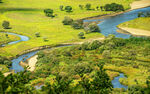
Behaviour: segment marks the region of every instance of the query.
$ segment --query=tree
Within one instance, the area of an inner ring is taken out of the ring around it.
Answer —
[[[110,3],[112,4],[106,4],[104,7],[106,11],[116,11],[114,12],[119,11],[124,11],[124,7],[122,5],[114,3]]]
[[[43,39],[45,42],[49,40],[48,39],[47,37],[43,37]]]
[[[79,38],[82,39],[84,38],[84,33],[82,32],[81,31],[78,35]]]
[[[92,88],[93,92],[97,92],[97,94],[109,94],[110,93],[112,88],[112,84],[110,79],[106,72],[105,71],[103,67],[104,65],[102,61],[101,60],[99,64],[96,65],[100,68],[99,69],[96,74],[92,83],[93,87]]]
[[[86,32],[90,31],[88,32],[100,32],[100,30],[98,26],[96,25],[98,24],[92,23],[88,25],[85,30]]]
[[[64,17],[64,20],[61,22],[65,25],[71,25],[73,21],[73,19],[69,17]]]
[[[0,0],[0,3],[2,3],[2,0]]]
[[[0,83],[0,87],[1,91],[0,89],[1,94],[33,94],[34,90],[34,88],[30,86],[30,90],[29,87],[28,89],[26,85],[30,80],[29,75],[31,75],[30,72],[27,72],[26,69],[23,71],[15,74],[11,74],[6,77],[4,77],[1,73],[0,71],[0,80],[1,78]]]
[[[82,10],[84,6],[83,5],[79,5],[79,8]]]
[[[10,29],[10,26],[9,28],[10,24],[9,21],[3,21],[2,25],[4,29]]]
[[[66,6],[65,8],[66,12],[72,12],[72,7],[70,6]]]
[[[5,33],[6,38],[9,38],[7,33],[6,35]]]
[[[40,37],[40,33],[38,32],[36,32],[35,35],[36,37]]]
[[[99,10],[99,6],[97,6],[96,9]]]
[[[79,29],[83,28],[83,20],[75,20],[77,21],[73,21],[72,26],[74,29]]]
[[[102,12],[103,10],[103,6],[100,6],[101,10]]]
[[[59,7],[62,12],[64,9],[63,10],[64,6],[62,5]]]
[[[92,9],[91,8],[91,3],[90,5],[89,3],[85,5],[85,8],[88,10]]]
[[[47,17],[54,17],[53,13],[54,13],[52,9],[45,9],[44,12],[45,13]]]

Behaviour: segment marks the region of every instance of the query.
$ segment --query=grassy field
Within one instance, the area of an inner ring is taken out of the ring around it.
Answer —
[[[84,30],[75,30],[73,29],[69,26],[63,26],[62,21],[66,15],[74,19],[80,19],[86,17],[94,16],[102,14],[108,14],[113,12],[109,12],[97,10],[92,10],[88,11],[84,9],[85,10],[79,10],[81,9],[77,6],[80,4],[84,5],[88,3],[92,4],[92,8],[96,8],[96,6],[100,6],[104,5],[108,3],[113,3],[113,2],[121,4],[126,8],[124,9],[128,9],[130,8],[129,4],[135,0],[86,0],[54,0],[26,0],[21,0],[23,1],[15,0],[3,0],[3,3],[0,3],[0,24],[5,20],[9,21],[12,28],[12,29],[6,31],[11,32],[12,32],[28,36],[30,39],[29,41],[23,42],[5,47],[4,48],[0,48],[0,55],[9,57],[11,56],[15,56],[19,53],[25,50],[40,46],[47,45],[52,45],[69,42],[79,41],[83,41],[87,39],[92,38],[103,37],[103,35],[99,33],[95,33],[87,34],[85,35],[86,39],[82,40],[78,39],[77,34]],[[50,18],[46,17],[43,11],[43,10],[47,8],[50,8],[54,10],[54,14],[57,14],[58,16],[54,18]],[[60,4],[65,6],[69,5],[73,7],[73,12],[71,13],[67,13],[64,11],[60,11],[59,8]],[[36,32],[40,32],[41,36],[40,38],[36,38],[35,35]],[[43,37],[47,37],[49,41],[45,42],[43,41]],[[0,29],[2,29],[2,26],[0,25]]]
[[[0,45],[8,43],[12,41],[15,41],[20,39],[20,38],[14,35],[10,35],[9,33],[7,38],[6,34],[2,33],[0,33]]]
[[[135,19],[121,24],[118,26],[124,27],[128,27],[133,28],[146,30],[150,31],[150,17],[142,17]]]

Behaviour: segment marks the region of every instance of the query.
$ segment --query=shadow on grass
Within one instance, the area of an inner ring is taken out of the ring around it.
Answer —
[[[1,10],[0,8],[0,12],[15,11],[40,11],[40,9],[32,8],[2,8]]]

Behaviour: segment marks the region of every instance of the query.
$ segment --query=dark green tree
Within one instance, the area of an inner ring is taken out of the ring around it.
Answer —
[[[65,25],[71,25],[73,21],[73,19],[69,17],[64,17],[64,20],[61,22]]]
[[[10,29],[10,26],[9,28],[10,24],[9,21],[3,21],[2,25],[4,29]]]
[[[82,32],[81,31],[78,35],[78,36],[80,39],[84,39],[84,33]]]
[[[70,6],[66,6],[65,8],[66,12],[72,12],[72,7]]]
[[[85,8],[88,10],[92,9],[91,8],[91,3],[90,5],[89,3],[85,5]]]
[[[52,9],[45,9],[44,12],[45,13],[47,17],[54,17],[53,13],[54,13]]]
[[[82,29],[83,27],[83,20],[75,20],[74,22],[73,20],[72,27],[75,29]]]

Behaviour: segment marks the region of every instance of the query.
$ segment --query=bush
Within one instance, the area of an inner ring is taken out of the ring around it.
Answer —
[[[102,44],[100,41],[96,40],[94,41],[91,43],[90,42],[89,49],[92,50],[99,48]]]
[[[82,32],[81,31],[78,35],[78,36],[80,39],[84,39],[84,33]]]
[[[36,37],[40,37],[40,33],[38,32],[36,32],[35,35]]]
[[[47,37],[43,37],[43,39],[45,42],[49,40],[48,39]]]
[[[79,29],[83,28],[83,21],[81,20],[75,20],[77,21],[73,21],[72,26],[74,29]]]
[[[79,5],[79,8],[82,10],[84,7],[84,5]]]
[[[54,17],[53,13],[54,13],[52,9],[45,9],[44,12],[45,13],[47,17]]]
[[[61,22],[65,25],[71,25],[73,21],[74,20],[69,17],[65,17],[63,21]]]
[[[70,6],[66,6],[65,8],[66,12],[72,12],[72,7]]]
[[[64,9],[63,10],[64,6],[62,5],[59,7],[62,12]]]
[[[92,9],[91,8],[91,3],[90,5],[89,3],[85,5],[85,8],[88,10]]]
[[[89,26],[84,27],[84,30],[87,32],[100,32],[100,30],[98,26],[96,25],[98,24],[92,23],[88,25]]]
[[[3,21],[2,25],[4,29],[10,29],[10,26],[9,28],[10,24],[9,21]]]
[[[122,5],[114,3],[110,3],[112,4],[106,4],[104,7],[106,11],[116,11],[114,12],[119,11],[124,11],[124,7]]]
[[[111,53],[110,50],[104,50],[102,54],[103,58],[109,59],[111,57]]]

